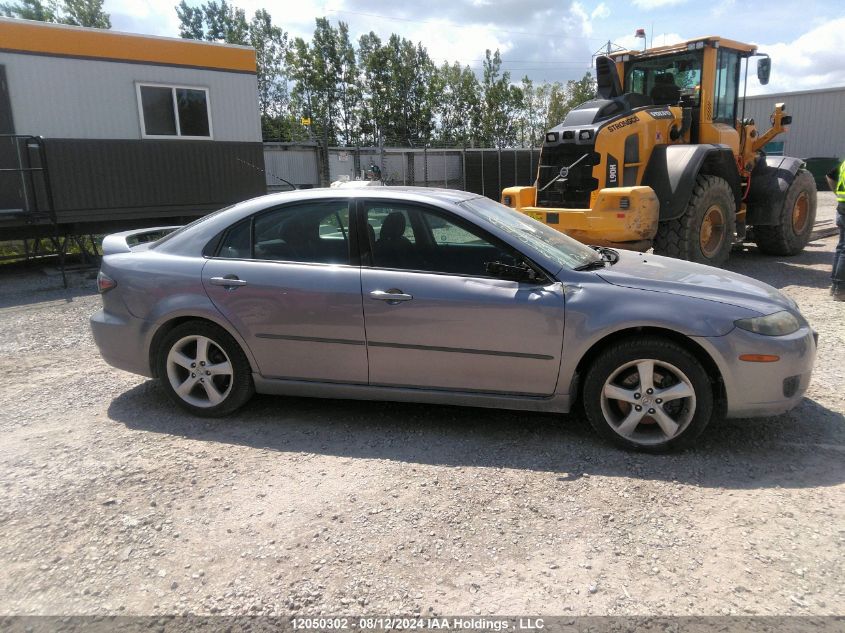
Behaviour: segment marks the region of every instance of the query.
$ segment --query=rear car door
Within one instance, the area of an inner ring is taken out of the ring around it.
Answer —
[[[368,378],[359,266],[350,264],[349,200],[337,199],[294,203],[259,213],[231,227],[223,236],[203,270],[203,284],[208,295],[223,315],[240,333],[249,346],[263,376],[273,378],[366,384]]]
[[[473,225],[443,209],[387,200],[362,200],[359,230],[364,261],[370,264],[362,267],[362,284],[371,385],[382,385],[515,394],[548,395],[554,393],[560,365],[564,317],[563,291],[560,283],[527,283],[494,278],[485,272],[485,262],[517,263],[520,254]]]

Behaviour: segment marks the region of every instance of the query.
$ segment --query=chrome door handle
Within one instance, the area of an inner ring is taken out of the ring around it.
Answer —
[[[240,279],[233,275],[232,276],[218,277],[211,277],[208,282],[213,285],[217,285],[227,287],[243,286],[247,285],[247,281]]]
[[[379,290],[370,291],[370,299],[385,301],[389,303],[396,303],[413,300],[413,295],[403,293],[397,289],[391,289],[387,291]]]

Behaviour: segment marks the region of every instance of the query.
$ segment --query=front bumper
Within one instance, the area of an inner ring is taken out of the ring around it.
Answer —
[[[813,330],[806,326],[792,334],[784,336],[764,336],[736,328],[724,336],[694,338],[715,360],[721,372],[727,397],[727,418],[770,416],[785,413],[799,404],[809,386],[816,355],[816,342]],[[780,356],[777,362],[748,362],[739,360],[739,356],[746,354],[765,354]]]
[[[583,243],[622,247],[632,250],[644,250],[649,247],[657,231],[659,218],[659,202],[652,188],[644,186],[608,188],[593,192],[590,209],[572,209],[536,207],[536,189],[532,187],[516,187],[504,189],[502,199],[503,203],[572,237]]]
[[[93,337],[103,359],[110,365],[122,370],[149,377],[153,377],[149,363],[149,355],[142,343],[145,339],[144,322],[134,317],[113,315],[102,309],[90,317],[90,324]]]

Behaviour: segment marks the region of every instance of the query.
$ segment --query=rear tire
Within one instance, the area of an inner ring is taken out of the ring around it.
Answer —
[[[250,364],[241,348],[232,336],[221,327],[205,321],[190,321],[174,328],[163,337],[157,356],[157,375],[169,397],[180,406],[194,415],[205,417],[218,417],[230,414],[245,404],[253,396],[254,388]]]
[[[654,250],[657,254],[720,267],[729,257],[734,237],[736,224],[736,203],[733,191],[727,181],[719,177],[708,175],[698,175],[692,194],[684,214],[673,220],[663,221],[659,223],[654,242]]]
[[[674,342],[653,335],[640,338],[625,340],[606,349],[594,360],[584,377],[583,404],[589,423],[600,436],[626,449],[654,453],[683,449],[692,445],[710,421],[714,413],[714,391],[704,367],[690,352]]]
[[[811,237],[816,218],[817,192],[813,176],[806,169],[800,169],[788,189],[777,218],[778,224],[770,226],[754,226],[753,230],[755,242],[761,251],[771,255],[792,256],[801,253]]]

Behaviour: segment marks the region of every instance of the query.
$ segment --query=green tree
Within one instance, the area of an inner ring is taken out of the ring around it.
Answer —
[[[314,138],[313,130],[314,116],[312,95],[316,79],[311,61],[308,44],[302,38],[298,37],[291,42],[286,54],[286,69],[287,77],[294,84],[290,93],[290,112],[294,123],[291,130],[291,140],[305,140]],[[311,126],[305,126],[300,123],[301,118],[311,119]]]
[[[572,109],[588,101],[596,98],[596,85],[591,73],[587,72],[580,80],[569,80],[565,86],[558,82],[551,84],[549,91],[545,130],[561,124]]]
[[[104,0],[65,0],[60,21],[65,24],[86,27],[90,27],[104,29],[111,29],[111,23],[109,14],[105,13],[103,9]]]
[[[176,12],[180,22],[180,36],[183,38],[244,45],[249,45],[249,26],[246,19],[244,10],[229,4],[224,0],[218,3],[214,0],[196,7],[188,5],[186,1],[182,0],[176,8]]]
[[[19,0],[15,3],[0,3],[0,14],[9,17],[39,21],[105,29],[111,29],[110,15],[103,11],[103,0],[65,0],[61,3],[57,0]]]
[[[350,39],[348,25],[341,21],[335,33],[336,43],[335,51],[337,96],[339,125],[345,144],[356,144],[360,142],[360,124],[359,120],[360,112],[361,88],[355,48]]]
[[[59,21],[59,6],[56,0],[44,2],[40,0],[20,0],[15,3],[0,3],[0,12],[3,16],[8,17],[54,23]]]
[[[382,45],[382,41],[373,31],[359,38],[357,55],[359,68],[361,73],[361,96],[359,106],[360,131],[362,142],[377,145],[385,138],[388,115],[388,102],[391,96],[389,73],[387,61],[387,49]]]
[[[286,109],[289,101],[285,57],[288,46],[288,37],[285,31],[273,24],[270,14],[264,8],[256,12],[249,25],[249,42],[256,52],[258,96],[262,119],[275,121],[275,127],[282,125],[282,120],[290,120]],[[286,136],[279,127],[277,135],[271,135],[270,138],[282,138]]]
[[[596,98],[596,83],[590,72],[586,72],[584,76],[579,80],[569,80],[567,83],[567,90],[570,108],[576,107],[588,101]]]
[[[536,147],[542,144],[546,130],[546,126],[551,92],[551,85],[547,83],[536,84],[526,76],[522,80],[523,105],[519,123],[519,143],[524,147]]]
[[[521,89],[510,84],[510,72],[501,72],[502,57],[497,49],[492,55],[489,49],[485,53],[485,59],[483,63],[482,95],[483,109],[481,123],[481,136],[483,142],[496,147],[502,147],[516,145],[518,133],[517,124],[517,116],[522,107],[523,94]]]
[[[302,116],[311,119],[311,125],[307,132],[325,145],[336,142],[334,125],[333,121],[335,84],[334,77],[327,77],[328,69],[332,66],[333,36],[326,31],[331,28],[326,18],[318,18],[314,36],[310,43],[298,37],[294,40],[287,54],[288,75],[294,83],[291,95],[293,110]]]
[[[312,132],[324,145],[331,143],[350,145],[361,142],[361,85],[355,48],[350,39],[348,25],[341,21],[336,28],[325,18],[317,18],[311,43],[307,43],[299,37],[295,40],[287,58],[290,77],[294,83],[292,94],[296,110],[303,115],[312,119]]]
[[[477,77],[468,66],[462,68],[459,62],[452,64],[444,63],[437,73],[439,81],[434,88],[439,94],[435,107],[435,115],[438,121],[438,140],[445,144],[468,145],[474,143],[478,136],[481,118],[481,90]]]
[[[381,141],[390,145],[409,145],[413,147],[427,144],[432,140],[435,127],[434,110],[437,94],[437,69],[423,46],[393,33],[385,44],[373,33],[360,37],[358,55],[362,81],[362,94],[361,115],[363,136],[377,143]]]
[[[326,145],[330,142],[334,144],[338,143],[336,121],[338,106],[337,98],[340,66],[337,33],[327,18],[316,18],[316,26],[309,51],[313,68],[312,87],[312,103],[318,124],[321,128],[321,138]]]

